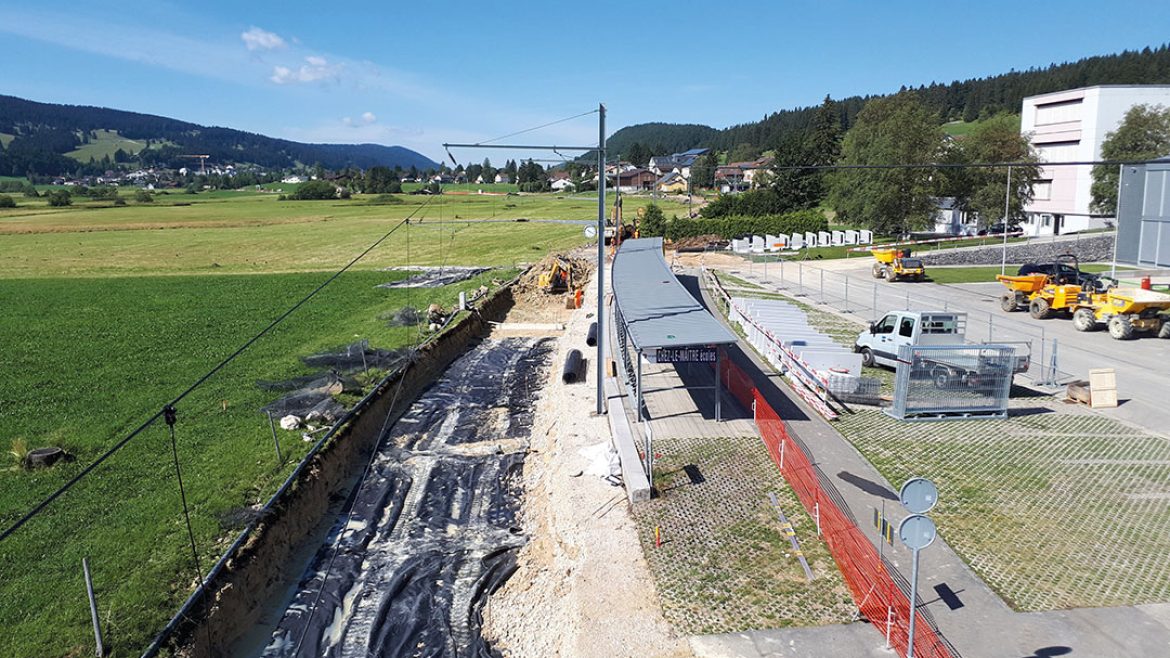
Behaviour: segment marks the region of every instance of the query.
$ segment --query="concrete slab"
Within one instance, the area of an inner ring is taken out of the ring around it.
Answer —
[[[875,632],[867,623],[812,628],[759,630],[728,634],[689,637],[691,648],[697,658],[825,658],[829,657],[888,658],[898,655],[893,651],[885,649],[883,644],[875,641]]]

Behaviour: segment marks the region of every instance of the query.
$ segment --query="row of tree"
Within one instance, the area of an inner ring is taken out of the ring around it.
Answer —
[[[962,138],[951,138],[943,132],[934,113],[922,101],[918,92],[909,91],[870,101],[857,116],[853,126],[843,135],[832,100],[826,99],[806,130],[788,137],[778,146],[770,170],[755,179],[760,188],[740,195],[724,195],[701,211],[708,218],[738,215],[765,216],[818,207],[834,210],[839,221],[865,226],[883,234],[898,234],[930,228],[939,197],[953,198],[958,209],[974,214],[983,226],[1005,219],[1011,224],[1021,220],[1040,174],[1040,163],[1026,135],[1020,133],[1018,116],[1004,113],[983,120]],[[1101,157],[1108,160],[1147,160],[1170,155],[1170,109],[1137,105],[1129,111],[1118,128],[1106,136]],[[1097,212],[1112,213],[1116,208],[1117,167],[1097,165],[1093,172],[1093,206]],[[1010,166],[986,166],[996,163],[1015,163]]]

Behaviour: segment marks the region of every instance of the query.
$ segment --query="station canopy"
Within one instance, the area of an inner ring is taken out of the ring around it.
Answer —
[[[662,348],[723,345],[736,343],[737,337],[705,309],[678,280],[663,258],[663,242],[661,238],[646,238],[624,241],[614,257],[612,272],[612,289],[620,316],[635,347],[640,353]]]

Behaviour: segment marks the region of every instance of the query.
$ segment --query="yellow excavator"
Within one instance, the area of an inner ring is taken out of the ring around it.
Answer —
[[[567,292],[572,286],[572,279],[571,266],[566,259],[556,257],[546,271],[539,274],[537,283],[539,288],[546,293],[553,294]]]

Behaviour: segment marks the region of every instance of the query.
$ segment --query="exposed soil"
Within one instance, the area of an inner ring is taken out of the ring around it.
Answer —
[[[580,450],[610,442],[607,418],[594,415],[596,383],[592,366],[585,384],[562,385],[558,369],[569,349],[585,349],[585,334],[594,317],[596,298],[590,288],[581,309],[561,312],[567,325],[565,336],[558,344],[552,372],[536,408],[530,452],[525,465],[523,527],[531,540],[520,550],[516,572],[489,601],[484,620],[484,632],[493,645],[509,657],[603,657],[628,656],[673,658],[692,655],[685,639],[678,637],[662,616],[656,589],[641,549],[623,490],[590,473],[590,463]]]

